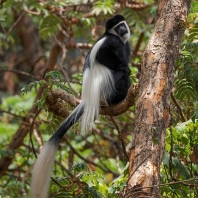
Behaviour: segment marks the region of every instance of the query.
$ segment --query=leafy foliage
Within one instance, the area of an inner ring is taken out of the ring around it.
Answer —
[[[82,70],[81,58],[87,53],[88,45],[83,48],[83,44],[93,44],[102,30],[101,26],[106,18],[111,15],[120,13],[124,15],[131,29],[131,47],[133,52],[141,33],[145,33],[137,54],[131,58],[131,79],[133,83],[137,82],[136,74],[138,69],[132,66],[141,64],[141,57],[152,30],[158,1],[150,0],[138,0],[128,4],[124,1],[109,0],[105,1],[81,0],[62,0],[56,1],[46,0],[42,1],[26,0],[21,1],[7,0],[1,3],[0,16],[0,53],[1,61],[0,70],[9,69],[10,58],[13,54],[17,53],[16,70],[19,66],[25,71],[30,66],[27,60],[26,52],[23,44],[18,36],[16,19],[24,12],[32,20],[36,28],[36,33],[39,32],[38,39],[41,45],[44,56],[49,57],[53,38],[63,23],[67,21],[64,44],[68,47],[65,60],[63,64],[66,73],[72,72],[70,76],[72,86],[79,94],[81,90],[82,74],[77,73]],[[174,94],[183,113],[189,121],[182,123],[177,109],[172,102],[170,109],[173,121],[171,129],[167,129],[166,150],[161,168],[161,196],[168,197],[183,197],[187,198],[197,197],[197,181],[198,169],[197,164],[198,154],[198,126],[196,121],[198,117],[198,107],[197,103],[198,89],[198,42],[198,17],[197,13],[198,7],[198,2],[193,0],[188,20],[187,28],[175,70],[175,90]],[[63,138],[56,156],[54,171],[56,183],[51,181],[49,193],[51,197],[95,197],[109,198],[118,197],[120,192],[126,184],[129,172],[128,165],[124,159],[117,131],[107,117],[101,117],[97,122],[97,126],[92,134],[85,138],[78,135],[78,127],[74,126],[67,134],[67,139]],[[25,137],[23,144],[16,150],[6,149],[17,129],[24,120],[33,104],[42,110],[32,124],[32,119],[24,126],[28,129],[33,126],[32,140],[37,153],[41,144],[49,139],[48,133],[53,133],[63,119],[51,113],[46,104],[46,97],[51,90],[60,88],[72,93],[67,83],[65,83],[61,73],[57,71],[47,72],[44,79],[37,81],[33,79],[24,80],[20,75],[15,82],[21,88],[22,96],[17,92],[13,95],[1,92],[0,117],[0,157],[10,156],[15,158],[6,173],[0,180],[0,197],[29,197],[30,170],[35,160],[30,143],[29,136]],[[135,107],[131,107],[129,111],[116,118],[124,135],[127,149],[131,146],[131,133],[134,129]],[[40,100],[34,101],[36,94],[40,87],[46,87]],[[129,6],[147,6],[147,8],[136,9]],[[81,46],[74,49],[74,45]],[[181,182],[186,179],[189,182]],[[21,54],[25,54],[21,59]],[[61,61],[59,57],[57,62]]]
[[[176,83],[177,89],[175,93],[175,96],[182,101],[185,97],[186,98],[189,100],[191,99],[196,100],[197,98],[197,94],[196,90],[197,91],[195,87],[193,85],[192,81],[189,80],[188,82],[186,79],[181,79],[183,80],[178,80]]]
[[[39,26],[40,31],[39,32],[41,36],[45,39],[49,36],[51,37],[55,35],[57,31],[58,28],[59,30],[61,23],[61,19],[56,16],[57,15],[52,14],[52,15],[47,16],[41,20],[40,27]]]
[[[73,166],[70,173],[74,173],[72,177],[69,176],[55,179],[60,185],[66,187],[63,189],[57,188],[57,186],[52,183],[50,194],[57,198],[63,196],[71,197],[86,198],[104,198],[104,197],[108,198],[113,197],[120,192],[121,189],[126,185],[127,177],[126,170],[125,173],[111,183],[110,182],[109,186],[104,183],[103,182],[103,177],[102,175],[95,172],[90,172],[89,168],[83,163],[78,163]],[[128,165],[127,165],[125,169],[128,169]]]
[[[197,10],[195,9],[198,5],[196,1],[193,1],[192,4],[191,8],[191,12],[188,17],[189,26],[186,31],[186,36],[181,49],[180,55],[178,59],[177,66],[177,71],[178,73],[176,83],[176,89],[175,96],[181,101],[186,99],[189,101],[196,101],[198,98],[198,73],[197,62],[198,44],[196,41],[198,35],[197,16]]]
[[[40,87],[45,87],[45,89],[40,99],[34,102],[34,105],[37,105],[39,109],[43,109],[46,111],[47,115],[47,120],[50,120],[46,128],[46,131],[50,134],[52,134],[57,128],[61,123],[64,120],[60,117],[55,115],[52,114],[54,113],[49,112],[48,108],[48,104],[46,102],[46,98],[49,93],[54,89],[60,88],[69,92],[72,92],[67,87],[63,81],[63,77],[61,73],[58,71],[52,71],[45,74],[45,80],[35,81],[29,84],[24,86],[21,90],[21,92],[23,95],[27,93],[33,89],[37,89]]]
[[[69,92],[70,92],[69,88],[67,88],[65,84],[62,80],[62,74],[58,71],[50,71],[52,72],[48,72],[45,76],[45,80],[35,81],[29,84],[24,86],[21,90],[21,92],[23,95],[30,91],[34,88],[37,89],[37,88],[45,86],[46,88],[42,95],[41,99],[36,101],[35,104],[38,105],[39,108],[46,108],[46,101],[45,103],[46,97],[52,89],[55,89],[60,88]]]
[[[187,190],[184,183],[182,186],[177,184],[165,187],[162,188],[162,194],[171,196],[173,192],[179,197],[185,196],[186,197],[196,197],[196,192],[193,186],[194,184],[196,189],[196,184],[197,166],[192,163],[196,162],[192,160],[194,156],[193,157],[192,149],[195,148],[197,149],[198,139],[197,141],[198,126],[198,122],[193,123],[190,119],[188,122],[178,124],[175,128],[173,126],[171,130],[167,130],[166,145],[166,150],[163,161],[164,168],[162,171],[162,178],[163,183],[168,183],[169,179],[173,179],[174,181],[178,181],[187,180],[191,178],[195,178],[196,179],[191,181],[192,188]],[[187,184],[191,184],[188,181]]]
[[[179,58],[178,59],[176,67],[176,73],[175,88],[176,86],[175,93],[175,98],[179,100],[181,105],[187,106],[186,107],[184,111],[188,119],[191,118],[194,120],[197,118],[197,115],[194,108],[194,103],[197,101],[198,97],[198,70],[197,63],[198,43],[196,42],[197,36],[197,12],[194,8],[197,6],[197,2],[193,1],[192,3],[191,12],[189,15],[188,20],[188,27],[186,30],[185,34],[185,38],[182,45]]]
[[[115,4],[114,0],[103,0],[99,1],[96,1],[94,4],[93,8],[92,13],[98,15],[102,12],[106,15],[109,14],[113,14],[114,10],[114,2]]]

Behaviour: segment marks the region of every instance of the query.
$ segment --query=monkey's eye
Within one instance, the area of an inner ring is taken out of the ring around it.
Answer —
[[[125,24],[126,23],[122,23],[120,24],[114,28],[115,32],[122,37],[129,32],[128,31],[128,30]]]

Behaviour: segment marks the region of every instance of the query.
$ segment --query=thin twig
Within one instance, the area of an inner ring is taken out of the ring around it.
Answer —
[[[52,177],[51,176],[51,180],[61,188],[64,189],[66,188],[63,186]]]
[[[111,121],[112,121],[116,128],[118,132],[122,147],[123,152],[127,160],[128,162],[129,160],[129,156],[126,151],[126,149],[123,138],[122,133],[119,128],[117,124],[112,116],[110,116]]]
[[[136,56],[139,50],[139,49],[144,37],[144,32],[141,32],[140,36],[139,37],[136,45],[134,50],[133,51],[133,56]]]
[[[73,93],[76,97],[78,94],[71,86],[69,80],[69,78],[63,67],[63,64],[66,57],[66,54],[67,50],[64,44],[59,41],[56,37],[55,35],[54,38],[58,45],[61,47],[62,51],[62,55],[61,60],[59,66],[65,78],[65,79],[67,82],[70,89]]]
[[[169,167],[169,172],[170,176],[173,181],[179,181],[173,177],[172,172],[172,162],[173,148],[173,139],[172,130],[172,126],[170,126],[170,152]]]
[[[139,187],[132,190],[130,191],[134,191],[148,188],[160,187],[176,184],[181,184],[185,182],[194,181],[196,181],[197,180],[198,182],[198,177],[196,178],[192,178],[187,180],[183,180],[174,182],[170,182],[168,183],[155,185],[142,187]]]
[[[2,42],[1,46],[3,46],[7,39],[9,35],[12,31],[14,28],[22,18],[25,14],[25,12],[23,11],[14,23],[9,29],[8,32],[7,32],[5,37],[3,41]]]
[[[40,148],[41,151],[43,144],[43,143],[41,135],[38,133],[36,129],[34,129],[33,132],[35,138],[38,143],[38,144]]]
[[[33,78],[36,80],[38,80],[35,76],[23,71],[11,69],[0,69],[0,72],[11,72],[23,75]]]
[[[98,167],[105,172],[110,172],[114,174],[115,175],[116,175],[118,174],[114,172],[106,167],[107,168],[104,168],[98,164],[97,164],[94,162],[85,158],[79,154],[67,140],[67,139],[63,137],[65,142],[66,142],[74,153],[80,158],[86,162],[90,164],[92,164],[97,167]]]
[[[40,12],[36,12],[26,9],[24,9],[25,12],[35,15],[40,15]]]
[[[9,114],[13,116],[18,117],[24,119],[26,117],[24,116],[18,115],[8,111],[2,110],[0,108],[0,112]]]
[[[55,163],[58,164],[61,168],[62,169],[66,172],[67,172],[68,175],[72,178],[74,178],[74,175],[67,169],[59,162],[56,160],[55,159]]]
[[[182,110],[177,101],[173,94],[171,92],[171,98],[176,106],[179,112],[182,122],[186,122],[186,120],[183,114]]]
[[[35,158],[37,158],[37,156],[34,146],[32,138],[33,130],[34,123],[37,117],[41,110],[42,109],[39,109],[33,118],[30,128],[30,134],[29,132],[30,140],[32,148]]]
[[[8,178],[6,182],[2,187],[3,188],[4,188],[8,185],[12,178],[15,174],[15,171],[13,171],[9,178]]]

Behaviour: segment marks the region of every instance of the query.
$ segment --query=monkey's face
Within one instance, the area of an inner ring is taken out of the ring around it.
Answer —
[[[109,30],[108,32],[117,36],[121,38],[120,39],[125,43],[129,38],[130,36],[130,31],[128,26],[126,22],[124,21],[122,21],[116,25]]]

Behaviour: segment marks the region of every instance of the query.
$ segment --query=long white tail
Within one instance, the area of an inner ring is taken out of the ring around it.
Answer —
[[[74,110],[70,116],[64,121],[60,127],[43,147],[34,165],[32,175],[31,184],[30,189],[31,187],[31,198],[46,198],[47,196],[47,192],[49,187],[50,177],[53,166],[56,153],[60,141],[64,135],[73,124],[82,116],[84,110],[83,104],[79,104]]]
[[[31,197],[34,198],[46,198],[47,196],[47,192],[49,187],[50,177],[53,166],[54,161],[57,148],[52,142],[47,142],[43,148],[37,159],[33,169],[32,175],[31,186]]]

